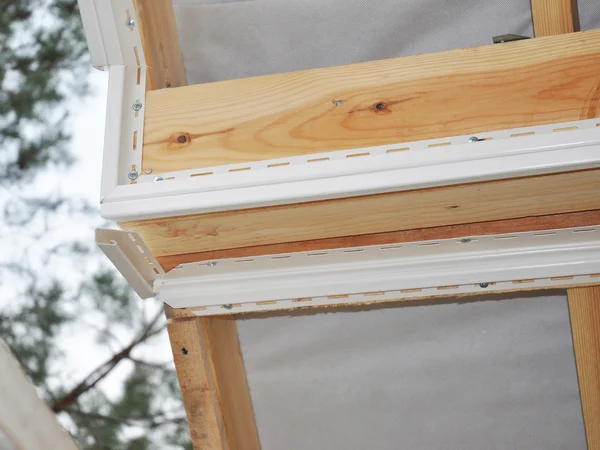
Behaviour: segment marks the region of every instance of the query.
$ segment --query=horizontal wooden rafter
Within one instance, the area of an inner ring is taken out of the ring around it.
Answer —
[[[600,209],[600,169],[427,189],[274,207],[147,220],[121,223],[122,228],[138,232],[156,257],[263,245],[424,228]]]
[[[600,210],[593,210],[584,212],[560,214],[546,216],[532,217],[466,224],[451,225],[447,226],[351,236],[259,246],[165,256],[158,259],[164,270],[168,271],[180,264],[202,261],[239,257],[251,257],[272,254],[321,250],[352,247],[392,244],[406,242],[447,239],[469,236],[479,236],[497,234],[592,226],[600,224]]]
[[[212,83],[148,92],[146,103],[143,157],[143,167],[156,173],[370,146],[460,135],[597,117],[600,103],[600,29],[509,43],[327,68]]]

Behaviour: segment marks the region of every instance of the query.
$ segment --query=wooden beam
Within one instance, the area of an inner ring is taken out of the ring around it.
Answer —
[[[144,52],[149,68],[147,81],[147,90],[184,86],[187,84],[173,8],[171,0],[134,0],[135,7],[143,45]]]
[[[272,254],[321,250],[376,245],[395,244],[395,243],[456,238],[468,236],[480,236],[493,234],[512,233],[600,225],[600,210],[593,210],[584,212],[532,217],[466,224],[451,225],[447,226],[351,236],[249,247],[165,256],[157,258],[164,270],[168,271],[180,264],[192,262],[229,258],[249,257]]]
[[[568,298],[574,347],[586,433],[589,450],[600,450],[600,286],[584,288],[574,288],[568,290]]]
[[[260,445],[238,337],[236,321],[232,318],[210,318],[183,317],[167,306],[168,330],[180,386],[190,427],[194,448],[198,450],[260,450]]]
[[[495,45],[297,72],[203,84],[147,93],[143,155],[143,167],[152,169],[154,173],[294,156],[329,151],[453,136],[597,117],[599,113],[600,30]]]
[[[580,27],[577,0],[531,0],[532,16],[535,36],[540,37],[570,33],[580,31]]]
[[[593,170],[453,186],[273,207],[121,223],[121,228],[138,232],[156,257],[217,250],[348,236],[425,228],[600,209],[600,169]]]

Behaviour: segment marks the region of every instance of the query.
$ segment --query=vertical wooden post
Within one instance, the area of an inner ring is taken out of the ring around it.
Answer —
[[[588,445],[588,450],[600,450],[600,286],[573,288],[568,290],[568,298],[574,347],[581,397],[582,407]]]
[[[189,423],[194,448],[198,450],[260,450],[260,445],[242,356],[238,339],[236,319],[227,317],[219,318],[175,317],[176,312],[165,306],[168,322],[168,330],[180,386]]]
[[[532,15],[535,37],[540,37],[574,32],[580,30],[579,15],[578,13],[577,0],[531,0]]]
[[[588,450],[600,450],[600,286],[580,288],[572,288],[568,290],[568,299],[575,357],[579,382],[583,416],[588,446]],[[532,16],[535,35],[537,37],[568,33],[580,30],[577,0],[531,0]]]
[[[579,383],[584,422],[588,446],[588,450],[600,450],[600,286],[580,288],[573,288],[568,290],[568,299],[574,349]],[[535,36],[539,37],[573,32],[580,30],[577,0],[531,0],[532,14]]]
[[[143,48],[147,63],[150,68],[148,72],[146,88],[152,90],[173,87],[185,86],[187,83],[177,29],[171,0],[133,0],[143,45]]]

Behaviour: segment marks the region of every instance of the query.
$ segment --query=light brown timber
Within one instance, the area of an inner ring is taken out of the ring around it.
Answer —
[[[143,165],[156,173],[293,156],[345,149],[471,134],[482,136],[491,131],[598,117],[600,102],[600,29],[495,45],[296,72],[203,84],[149,92],[146,99]]]
[[[271,254],[312,251],[351,247],[392,244],[406,242],[446,239],[473,236],[546,230],[600,225],[600,210],[593,210],[584,212],[561,214],[465,224],[372,234],[359,235],[295,242],[194,253],[188,253],[156,258],[164,270],[168,271],[180,264],[201,261],[229,258],[250,257]]]
[[[120,223],[122,228],[138,232],[155,257],[255,246],[424,228],[594,210],[600,208],[600,169],[486,182],[342,199],[281,206]]]
[[[584,420],[588,445],[588,450],[600,450],[600,286],[584,287],[572,288],[568,290],[568,298],[572,332]]]
[[[173,8],[171,0],[133,0],[138,20],[135,26],[139,26],[142,39],[144,53],[149,69],[147,75],[147,90],[161,89],[169,87],[179,87],[187,84]]]
[[[541,37],[569,33],[580,31],[580,25],[577,0],[531,0],[532,17],[535,37]]]
[[[195,450],[260,450],[260,445],[238,337],[236,321],[233,317],[182,317],[181,313],[166,306],[169,335],[173,351],[176,368]]]

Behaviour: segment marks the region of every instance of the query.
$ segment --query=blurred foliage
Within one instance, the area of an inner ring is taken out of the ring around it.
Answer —
[[[12,189],[3,205],[0,220],[0,237],[17,242],[22,235],[28,237],[20,252],[6,262],[0,261],[0,287],[9,292],[11,298],[3,298],[0,311],[0,338],[6,341],[51,408],[84,450],[121,450],[192,449],[177,381],[171,362],[156,361],[149,356],[158,339],[166,339],[164,316],[159,302],[141,302],[117,273],[98,257],[90,242],[80,242],[76,238],[54,239],[55,228],[60,231],[66,219],[73,223],[75,217],[90,217],[98,213],[85,204],[47,192],[35,192],[33,196]],[[35,177],[57,166],[67,167],[74,161],[69,152],[69,100],[83,98],[89,90],[86,74],[89,69],[89,60],[76,0],[0,0],[0,187],[28,186]],[[97,365],[84,376],[74,376],[68,368],[77,367],[78,361],[66,360],[72,337],[84,333],[110,352],[99,353]]]
[[[75,0],[0,0],[0,146],[3,152],[0,178],[4,183],[18,181],[50,164],[67,165],[72,162],[67,149],[69,134],[64,130],[68,116],[63,109],[57,108],[69,94],[84,95],[88,88],[86,77],[82,75],[88,63],[87,50]]]

